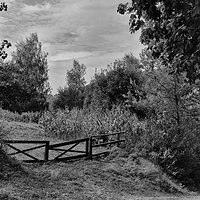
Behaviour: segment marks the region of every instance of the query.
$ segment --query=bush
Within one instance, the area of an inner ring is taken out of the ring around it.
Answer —
[[[144,156],[146,156],[156,163],[160,165],[164,170],[164,171],[178,180],[183,184],[190,187],[192,189],[199,187],[200,179],[200,172],[199,168],[200,164],[200,138],[199,131],[200,127],[197,122],[196,122],[191,119],[185,121],[185,126],[181,127],[175,126],[171,121],[167,121],[163,116],[156,120],[152,119],[147,121],[145,127],[139,129],[141,134],[137,134],[135,144],[136,144],[133,148],[134,151],[138,152]]]

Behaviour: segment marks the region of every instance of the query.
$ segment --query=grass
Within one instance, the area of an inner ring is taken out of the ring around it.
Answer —
[[[143,158],[133,154],[129,155],[120,149],[114,148],[111,153],[107,158],[99,160],[81,160],[74,162],[66,162],[39,164],[21,164],[25,171],[16,171],[1,179],[0,182],[0,199],[27,200],[51,200],[55,199],[60,200],[90,200],[94,199],[101,200],[107,199],[114,200],[123,200],[127,199],[132,200],[144,200],[157,199],[161,200],[168,199],[172,200],[191,199],[200,199],[198,196],[191,196],[191,194],[163,173],[161,169],[153,164],[149,161]],[[39,125],[33,124],[26,124],[18,122],[6,122],[6,128],[9,133],[8,139],[33,139],[44,140],[48,139],[52,142],[58,142],[62,140],[47,137],[43,130]]]

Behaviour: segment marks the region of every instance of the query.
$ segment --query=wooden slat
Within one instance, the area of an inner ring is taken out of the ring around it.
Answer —
[[[47,141],[45,147],[44,156],[44,160],[47,161],[49,160],[49,143],[51,142]]]
[[[33,159],[38,161],[38,159],[34,157],[33,156],[28,154],[24,152],[21,152],[21,150],[9,144],[5,144],[8,146],[21,153]]]
[[[84,142],[88,140],[90,138],[85,138],[83,139],[82,139],[70,141],[65,142],[51,145],[49,145],[49,148],[53,150],[53,148],[62,146],[69,145],[71,144]]]
[[[22,160],[22,162],[29,163],[45,163],[47,161],[45,160]]]
[[[70,152],[84,153],[86,153],[86,151],[72,150],[68,150]],[[62,152],[66,151],[66,149],[61,149],[55,148],[50,150],[59,151],[64,151]]]
[[[4,143],[10,143],[8,144],[18,143],[33,144],[44,144],[45,142],[45,144],[49,141],[40,141],[26,140],[28,141],[24,140],[3,140]]]
[[[70,152],[81,153],[88,153],[85,151],[73,150],[68,151]]]
[[[114,144],[126,141],[124,140],[115,140],[117,141],[108,142],[94,145],[91,146],[94,147],[106,146],[110,144]]]

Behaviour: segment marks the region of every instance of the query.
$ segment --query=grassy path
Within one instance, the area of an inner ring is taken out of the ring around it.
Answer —
[[[116,149],[104,160],[82,160],[74,162],[67,162],[39,164],[22,164],[26,172],[19,172],[11,175],[0,180],[0,200],[55,200],[110,200],[183,200],[200,200],[200,196],[192,195],[180,187],[161,172],[161,170],[150,162],[142,158],[127,157],[125,153]],[[27,124],[11,122],[6,124],[6,128],[9,132],[9,139],[27,139],[49,140],[54,144],[63,140],[55,139],[47,137],[41,127],[35,124]]]

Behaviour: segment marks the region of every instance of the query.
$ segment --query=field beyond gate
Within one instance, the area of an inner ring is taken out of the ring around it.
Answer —
[[[120,136],[126,132],[118,132],[116,133],[108,134],[97,136],[93,136],[89,138],[86,138],[52,144],[48,141],[26,140],[4,140],[4,144],[6,145],[7,149],[8,155],[15,156],[18,160],[31,163],[34,162],[60,161],[63,161],[75,159],[87,157],[90,158],[104,154],[110,153],[108,148],[104,148],[105,146],[110,147],[115,144],[119,145],[120,143],[125,141],[124,139],[120,139]],[[108,138],[116,135],[117,137],[113,140]],[[97,147],[103,147],[100,152],[97,149]],[[96,143],[93,142],[95,138]]]

